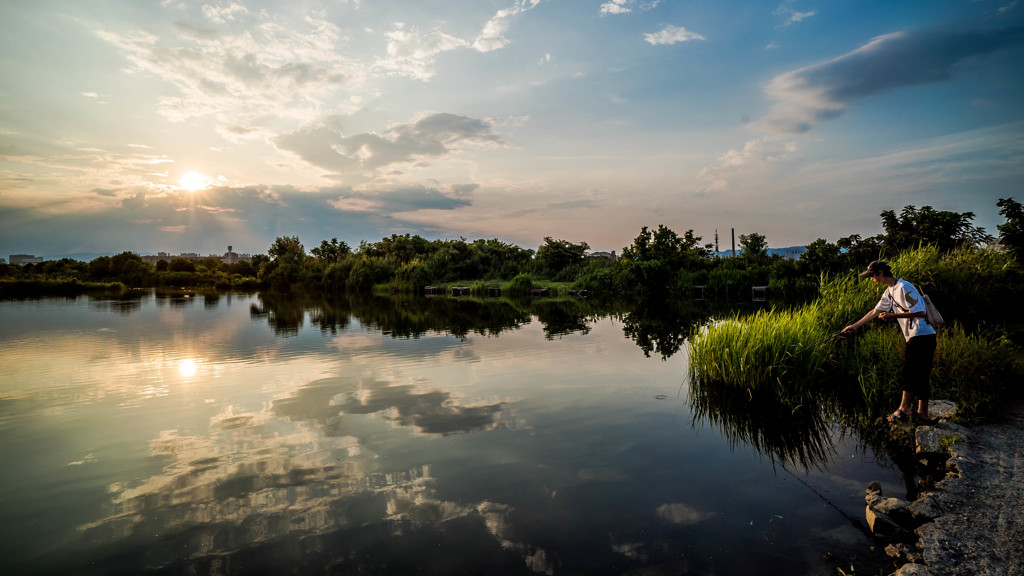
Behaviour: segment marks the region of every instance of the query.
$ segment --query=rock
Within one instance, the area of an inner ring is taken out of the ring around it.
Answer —
[[[870,483],[865,491],[866,492],[865,501],[869,506],[877,501],[881,498],[882,488],[880,482],[874,481]]]
[[[890,557],[904,562],[919,563],[923,560],[920,554],[915,548],[903,543],[898,543],[894,544],[889,544],[885,549],[886,554]]]
[[[910,563],[903,566],[891,576],[931,576],[933,573],[925,565],[921,564]]]
[[[958,433],[958,435],[962,436],[966,436],[968,429],[962,425],[947,421],[940,424],[940,427],[944,429]]]
[[[874,509],[872,505],[867,505],[865,515],[869,527],[873,535],[891,541],[911,541],[913,534],[907,530],[891,517]]]
[[[956,414],[957,408],[955,403],[947,400],[933,400],[929,402],[928,409],[928,414],[931,419],[950,419]]]
[[[882,514],[888,517],[901,526],[910,529],[916,527],[916,523],[912,513],[909,509],[911,503],[907,501],[895,498],[879,499],[868,507],[877,514]]]
[[[932,426],[922,426],[917,428],[915,432],[916,450],[917,454],[948,454],[948,448],[951,442],[962,441],[962,437],[954,431],[944,429]]]
[[[921,497],[909,506],[908,509],[915,519],[919,522],[924,522],[931,521],[938,517],[942,514],[942,510],[939,505],[936,497],[932,492]]]

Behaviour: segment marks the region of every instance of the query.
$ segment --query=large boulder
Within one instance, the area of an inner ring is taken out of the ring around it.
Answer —
[[[962,435],[956,431],[944,428],[941,426],[920,426],[915,431],[916,453],[926,455],[933,454],[949,455],[949,446],[954,443],[962,441]]]

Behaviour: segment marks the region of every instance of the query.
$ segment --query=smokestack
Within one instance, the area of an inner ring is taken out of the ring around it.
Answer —
[[[735,233],[735,229],[733,228],[731,229],[732,235],[732,255],[734,258],[736,254]]]

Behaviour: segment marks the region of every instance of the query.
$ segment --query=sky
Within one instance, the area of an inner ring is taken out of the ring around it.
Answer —
[[[490,238],[532,249],[551,236],[607,252],[629,246],[644,226],[689,230],[727,250],[734,234],[761,233],[773,248],[882,232],[880,213],[909,205],[976,214],[974,223],[996,233],[999,198],[1024,198],[1024,0],[831,1],[811,0],[293,0],[288,2],[233,0],[0,0],[0,256],[134,252],[265,253],[277,236],[298,236],[308,249],[334,237],[356,246],[395,234],[418,234],[428,238]]]

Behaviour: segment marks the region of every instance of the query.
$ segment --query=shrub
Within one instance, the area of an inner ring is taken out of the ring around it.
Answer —
[[[521,273],[516,276],[505,286],[504,291],[510,294],[527,294],[533,289],[535,285],[530,275],[529,274]]]

